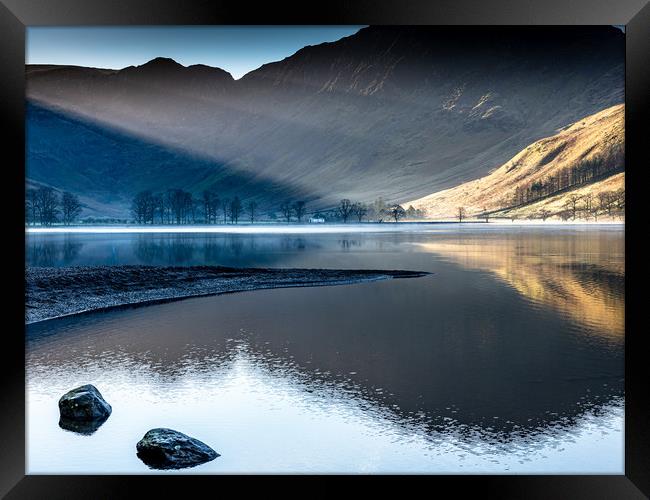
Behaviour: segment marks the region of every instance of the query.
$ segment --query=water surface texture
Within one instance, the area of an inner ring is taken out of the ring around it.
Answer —
[[[30,473],[154,473],[135,456],[135,443],[152,427],[170,427],[200,439],[222,454],[218,459],[180,473],[262,472],[589,473],[623,473],[624,233],[622,226],[507,227],[476,224],[407,226],[379,233],[343,228],[336,234],[31,234],[26,238],[27,265],[40,266],[144,264],[151,265],[219,265],[248,267],[405,269],[433,273],[421,278],[328,287],[266,290],[184,300],[179,302],[68,317],[30,325],[27,329],[27,468]],[[96,385],[113,408],[113,414],[95,433],[85,436],[59,428],[57,400],[67,390],[87,382]]]

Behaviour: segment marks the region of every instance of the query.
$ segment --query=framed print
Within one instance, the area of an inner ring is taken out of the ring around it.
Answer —
[[[216,481],[238,481],[249,475],[298,478],[408,479],[506,498],[643,498],[650,494],[643,330],[639,328],[640,290],[638,233],[642,165],[647,163],[641,137],[647,117],[649,8],[643,1],[550,3],[534,2],[333,2],[316,10],[220,3],[31,1],[2,0],[2,105],[6,143],[7,221],[12,237],[7,257],[25,265],[8,265],[8,314],[3,383],[3,477],[0,491],[9,498],[134,497],[138,488],[169,494],[194,482],[211,489]]]

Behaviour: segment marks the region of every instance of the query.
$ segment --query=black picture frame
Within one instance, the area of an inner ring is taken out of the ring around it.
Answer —
[[[25,27],[40,25],[304,24],[559,25],[613,24],[626,26],[626,161],[632,168],[627,171],[627,214],[625,240],[627,269],[638,270],[643,247],[635,245],[642,208],[641,173],[648,166],[647,147],[642,144],[643,131],[648,121],[647,106],[650,93],[650,7],[645,0],[493,0],[480,2],[472,0],[405,0],[398,2],[383,0],[331,0],[326,3],[305,3],[300,7],[272,2],[256,5],[247,2],[190,0],[0,0],[0,100],[3,137],[4,180],[11,196],[4,198],[5,226],[11,227],[12,243],[6,245],[8,262],[24,262],[24,186],[25,172],[24,99]],[[0,495],[10,498],[118,498],[135,496],[138,490],[146,491],[148,497],[187,493],[189,485],[205,487],[217,494],[224,491],[224,480],[230,485],[247,478],[215,476],[55,476],[25,475],[25,376],[24,311],[24,273],[19,265],[6,266],[5,298],[6,302],[1,369],[1,441]],[[626,272],[625,409],[625,474],[597,476],[549,475],[534,476],[506,475],[407,476],[412,480],[434,482],[435,492],[441,487],[453,487],[454,495],[472,492],[503,498],[643,498],[650,495],[650,441],[647,380],[649,371],[643,347],[644,330],[639,327],[642,295],[633,292],[641,287],[642,273]],[[360,481],[369,486],[368,477],[346,477],[348,483]],[[276,482],[278,476],[265,479]]]

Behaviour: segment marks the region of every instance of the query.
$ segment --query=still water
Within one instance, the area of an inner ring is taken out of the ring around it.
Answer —
[[[27,265],[39,266],[144,264],[153,265],[216,265],[258,267],[359,268],[421,270],[433,273],[427,277],[328,287],[261,290],[50,320],[27,327],[27,470],[31,473],[154,473],[135,456],[135,443],[152,427],[170,427],[200,439],[222,454],[216,460],[179,473],[285,472],[564,473],[623,473],[624,281],[624,231],[622,226],[581,226],[513,227],[450,224],[438,226],[405,226],[381,232],[356,232],[353,227],[322,234],[30,234],[26,239]],[[95,384],[114,409],[110,418],[90,437],[59,429],[57,399],[69,389],[85,383]]]

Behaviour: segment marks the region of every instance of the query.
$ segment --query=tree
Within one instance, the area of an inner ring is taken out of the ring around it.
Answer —
[[[196,224],[198,219],[198,215],[200,212],[201,201],[198,199],[193,198],[190,194],[190,201],[189,199],[191,214],[192,224]]]
[[[623,187],[614,192],[615,201],[614,203],[616,208],[620,215],[624,215],[625,211],[625,188]]]
[[[62,202],[61,200],[62,210],[62,217],[64,225],[68,225],[73,222],[80,215],[81,211],[81,205],[77,196],[69,192],[64,192],[62,196]]]
[[[49,187],[40,187],[34,194],[32,202],[35,206],[36,213],[38,214],[39,221],[42,226],[49,226],[57,221],[59,210],[59,200],[53,188]]]
[[[220,201],[215,191],[211,190],[204,190],[202,194],[202,199],[204,218],[206,224],[216,223],[216,220]]]
[[[544,221],[551,215],[551,212],[549,210],[545,209],[541,209],[539,213],[539,217]]]
[[[466,218],[466,209],[463,207],[458,207],[457,210],[457,215],[459,222],[463,222],[461,221]]]
[[[605,191],[598,194],[598,202],[599,208],[602,213],[607,213],[608,216],[612,216],[612,212],[614,208],[615,204],[615,197],[613,191]]]
[[[402,206],[398,204],[394,204],[396,205],[393,205],[388,208],[388,212],[393,219],[397,223],[401,217],[402,219],[406,214],[406,212]]]
[[[31,200],[27,194],[26,192],[25,201],[25,207],[24,205],[25,213],[24,211],[25,219],[25,223],[26,225],[30,225],[31,217]]]
[[[281,204],[280,208],[281,212],[287,223],[291,222],[291,217],[293,213],[293,208],[292,203],[288,200],[287,200]]]
[[[163,193],[158,193],[153,195],[154,213],[154,218],[157,214],[159,222],[161,225],[165,223],[166,198]]]
[[[195,203],[192,194],[181,189],[173,189],[168,192],[168,202],[170,206],[170,210],[176,223],[176,224],[187,223],[191,220],[195,221]]]
[[[595,205],[594,201],[593,193],[587,193],[582,196],[583,206],[583,212],[586,220],[590,215],[594,215],[595,219],[597,216],[597,210],[595,214],[594,211]]]
[[[168,188],[164,195],[164,205],[165,219],[167,224],[171,224],[173,222],[172,215],[172,206],[173,190]]]
[[[148,190],[138,192],[133,199],[131,209],[133,215],[137,224],[146,224],[149,222],[153,223],[155,204],[154,198],[152,192]]]
[[[352,214],[357,217],[358,222],[362,222],[363,217],[368,213],[368,208],[365,204],[359,203],[354,203],[352,209]]]
[[[242,210],[242,203],[238,196],[234,196],[236,197],[231,201],[230,206],[230,217],[231,223],[237,224],[240,215]]]
[[[575,193],[571,193],[567,198],[564,204],[564,208],[569,211],[573,220],[575,220],[578,209],[578,205],[581,199],[581,196]]]
[[[338,214],[345,224],[351,215],[352,214],[353,204],[349,199],[342,199],[339,204],[338,209]]]
[[[386,203],[383,197],[379,197],[373,202],[369,208],[368,218],[377,220],[377,222],[382,222],[387,215],[386,211],[387,207]]]
[[[254,223],[256,212],[256,211],[258,204],[254,200],[250,200],[246,205],[246,209],[249,215],[251,224]]]
[[[223,223],[227,225],[227,218],[229,211],[230,204],[230,200],[226,198],[225,198],[221,200],[221,206],[223,214]]]
[[[35,224],[38,220],[40,216],[40,208],[38,198],[38,194],[37,189],[31,188],[26,191],[26,202],[25,206],[26,212],[26,219],[28,223]]]
[[[293,205],[293,210],[297,218],[299,223],[301,222],[303,217],[304,217],[306,210],[306,202],[304,201],[296,201]]]

